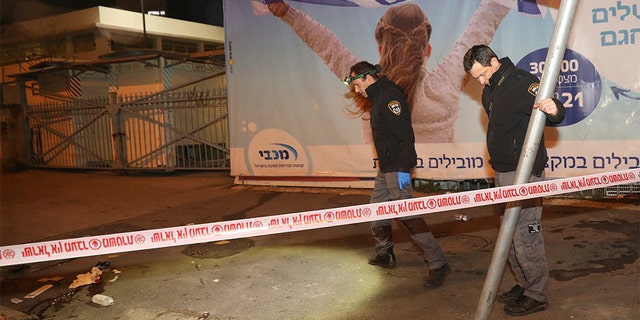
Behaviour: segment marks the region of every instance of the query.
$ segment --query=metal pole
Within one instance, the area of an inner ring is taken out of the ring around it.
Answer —
[[[25,147],[26,151],[27,158],[26,160],[28,165],[31,166],[35,164],[35,156],[33,148],[33,131],[30,122],[29,114],[30,108],[29,108],[26,90],[26,79],[18,78],[18,83],[20,90],[21,113]],[[38,154],[39,157],[42,154]]]
[[[504,269],[515,231],[521,208],[513,203],[509,203],[505,212],[492,258],[474,319],[479,320],[488,319]],[[574,15],[578,0],[562,0],[560,6],[556,23],[546,59],[545,68],[542,75],[540,86],[535,102],[552,97],[555,89]],[[540,111],[532,112],[522,150],[516,171],[514,184],[521,184],[529,182],[533,166],[543,133],[547,115]]]
[[[142,0],[140,1],[142,17],[143,25],[143,49],[146,49],[147,47],[147,39],[146,24],[144,8],[144,0]]]

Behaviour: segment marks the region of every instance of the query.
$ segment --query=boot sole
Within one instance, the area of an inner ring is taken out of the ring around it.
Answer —
[[[372,262],[368,262],[369,265],[375,266],[387,269],[391,269],[395,268],[395,264],[391,265],[385,264],[386,265],[373,263]]]
[[[520,297],[509,297],[507,298],[499,296],[498,297],[496,300],[498,302],[505,305],[511,304],[517,301]]]
[[[507,309],[507,306],[505,306],[504,311],[508,314],[514,316],[520,316],[529,314],[541,311],[547,308],[548,307],[548,303],[544,303],[544,304],[539,305],[530,309],[522,311],[523,312],[514,312],[510,310]]]

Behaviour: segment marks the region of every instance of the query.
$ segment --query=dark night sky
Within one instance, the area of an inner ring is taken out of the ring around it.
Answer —
[[[168,15],[173,18],[221,26],[223,26],[223,6],[222,4],[223,0],[191,0],[187,1],[183,0],[166,0],[166,10]]]
[[[83,9],[98,6],[112,7],[135,11],[140,10],[140,2],[133,0],[15,0],[0,0],[2,14],[1,19],[2,24],[7,24],[19,21],[38,18],[44,15],[52,15],[61,13],[67,8],[73,10]],[[146,10],[159,10],[164,9],[167,17],[219,26],[223,26],[223,0],[143,0],[144,5]]]

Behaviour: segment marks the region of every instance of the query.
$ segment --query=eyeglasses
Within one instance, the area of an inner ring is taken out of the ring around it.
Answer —
[[[347,76],[343,81],[345,85],[349,85],[352,82],[358,79],[365,78],[367,75],[372,74],[376,74],[376,70],[370,70],[363,72],[363,73],[352,76]]]

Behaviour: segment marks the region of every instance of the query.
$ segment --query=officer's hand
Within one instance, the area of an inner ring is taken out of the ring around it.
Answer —
[[[535,103],[533,107],[540,110],[541,111],[548,115],[553,116],[557,115],[558,111],[558,109],[554,101],[550,98],[546,98],[539,102],[540,103]]]
[[[402,172],[398,172],[398,181],[399,189],[401,190],[409,185],[411,181],[411,177],[410,173]]]

